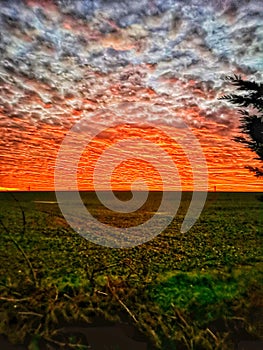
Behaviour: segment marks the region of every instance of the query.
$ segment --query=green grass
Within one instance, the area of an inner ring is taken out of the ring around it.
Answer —
[[[7,335],[12,342],[26,343],[30,350],[37,349],[38,344],[45,342],[57,349],[64,344],[84,344],[80,337],[73,334],[62,337],[58,330],[63,323],[76,324],[80,322],[96,324],[98,318],[114,322],[118,321],[127,322],[143,333],[148,341],[159,349],[235,349],[239,341],[248,339],[261,340],[263,330],[258,326],[262,304],[262,251],[263,203],[257,200],[258,193],[211,193],[201,216],[193,228],[185,234],[180,234],[180,228],[192,195],[185,192],[177,216],[164,232],[151,241],[137,247],[126,249],[113,249],[96,245],[86,240],[73,231],[64,220],[56,204],[41,204],[33,201],[55,200],[54,193],[15,193],[16,202],[9,193],[0,193],[0,218],[5,228],[1,227],[0,264],[1,321],[0,332]],[[105,223],[125,227],[138,224],[149,218],[158,207],[162,193],[151,193],[146,204],[134,214],[118,215],[103,207],[98,201],[94,193],[82,193],[83,200],[94,216]],[[24,229],[21,209],[25,212],[26,224]],[[118,197],[127,197],[126,193],[118,193]]]
[[[204,324],[223,314],[226,316],[229,312],[227,303],[236,300],[244,298],[247,290],[247,286],[261,279],[261,272],[250,269],[247,271],[239,270],[233,270],[231,274],[222,272],[212,271],[204,273],[200,272],[182,273],[180,272],[165,278],[152,288],[150,292],[152,299],[160,305],[161,309],[167,312],[173,305],[181,309],[188,310],[192,315],[192,319],[199,322],[200,324]],[[212,311],[220,311],[217,315]],[[221,308],[225,304],[224,310]],[[220,304],[221,309],[217,308]]]

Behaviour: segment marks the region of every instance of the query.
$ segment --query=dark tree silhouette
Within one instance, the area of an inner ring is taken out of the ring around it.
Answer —
[[[263,162],[263,85],[254,81],[247,81],[242,79],[241,76],[235,75],[225,77],[225,80],[237,87],[237,90],[242,93],[225,95],[218,99],[220,100],[224,100],[243,108],[239,110],[241,117],[241,124],[239,128],[242,136],[233,137],[235,141],[245,144],[247,148],[251,149],[257,156],[255,159]],[[245,167],[254,173],[257,178],[263,176],[263,166],[257,167],[247,166]]]

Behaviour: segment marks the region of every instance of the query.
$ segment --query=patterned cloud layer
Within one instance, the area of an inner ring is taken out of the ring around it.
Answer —
[[[256,163],[254,155],[231,140],[238,131],[238,113],[217,98],[231,89],[222,79],[223,75],[234,73],[261,81],[263,76],[263,16],[261,0],[242,1],[152,0],[129,1],[99,0],[56,0],[42,1],[2,0],[0,8],[0,70],[1,176],[0,184],[1,188],[36,189],[53,189],[53,174],[58,149],[68,130],[82,118],[86,118],[87,130],[98,122],[109,126],[116,120],[115,105],[119,106],[119,123],[123,118],[153,123],[156,127],[140,134],[156,143],[162,138],[158,132],[158,124],[170,128],[180,128],[180,120],[184,120],[199,140],[207,160],[210,188],[216,185],[223,190],[262,190],[262,184],[243,168],[246,164]],[[91,188],[92,168],[101,151],[117,140],[137,133],[138,129],[121,127],[111,129],[97,138],[89,149],[89,155],[82,160],[79,178],[80,188]],[[172,140],[165,139],[161,144],[173,158],[180,172],[184,189],[191,188],[189,183],[191,176],[186,159],[178,151]],[[133,161],[116,171],[114,183],[116,188],[126,188],[138,169],[138,161]],[[160,177],[152,171],[149,182],[152,188],[159,188]],[[128,113],[128,103],[136,104],[139,112],[134,115]],[[155,106],[155,113],[147,113],[145,107],[140,111],[140,104]],[[140,144],[134,152],[140,154]],[[106,117],[104,109],[109,111]],[[85,168],[85,176],[81,174]]]

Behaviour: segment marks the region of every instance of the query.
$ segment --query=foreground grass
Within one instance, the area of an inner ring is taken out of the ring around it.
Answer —
[[[0,333],[5,334],[14,343],[24,343],[32,350],[47,346],[51,349],[66,348],[88,348],[88,339],[73,332],[62,333],[60,328],[74,324],[98,324],[98,319],[131,324],[144,335],[143,342],[149,341],[148,348],[173,349],[235,349],[242,340],[261,340],[263,330],[259,327],[262,304],[262,203],[256,200],[256,194],[219,194],[217,198],[210,197],[201,218],[187,234],[181,235],[179,230],[190,198],[186,193],[177,217],[163,233],[148,243],[131,249],[111,249],[88,242],[70,229],[62,218],[56,205],[34,204],[34,200],[52,200],[52,193],[16,194],[17,202],[7,194],[1,194],[1,220],[4,225],[1,234],[0,288],[1,314]],[[152,214],[158,204],[159,195],[155,193],[144,208],[134,216],[119,217],[102,207],[92,193],[83,198],[90,210],[102,221],[108,223],[114,221],[119,227],[138,223]],[[26,220],[24,225],[19,205],[23,208]]]

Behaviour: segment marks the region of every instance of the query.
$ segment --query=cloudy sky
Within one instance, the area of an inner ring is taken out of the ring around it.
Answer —
[[[193,170],[189,161],[196,148],[191,139],[183,148],[170,134],[183,135],[185,124],[199,142],[207,163],[209,189],[233,191],[263,191],[263,184],[243,167],[256,163],[253,154],[231,139],[238,134],[239,116],[235,108],[217,99],[232,89],[221,77],[234,73],[248,79],[263,80],[263,21],[262,0],[136,0],[132,1],[98,0],[0,0],[0,132],[0,189],[41,190],[54,190],[54,171],[60,145],[71,128],[75,126],[76,143],[85,139],[89,141],[80,158],[77,176],[80,189],[92,189],[94,168],[100,157],[107,148],[123,140],[139,140],[129,143],[127,160],[118,165],[112,174],[112,186],[117,189],[127,189],[136,178],[143,178],[152,189],[162,189],[162,180],[151,159],[139,159],[146,151],[142,138],[157,145],[171,157],[179,173],[183,189],[193,189]],[[73,141],[68,151],[68,162],[76,157],[76,146]],[[152,155],[165,165],[166,159],[152,147]],[[105,170],[115,156],[109,155],[103,159]],[[171,170],[167,162],[167,180]],[[95,136],[102,125],[104,130]],[[150,123],[147,128],[143,123]]]

